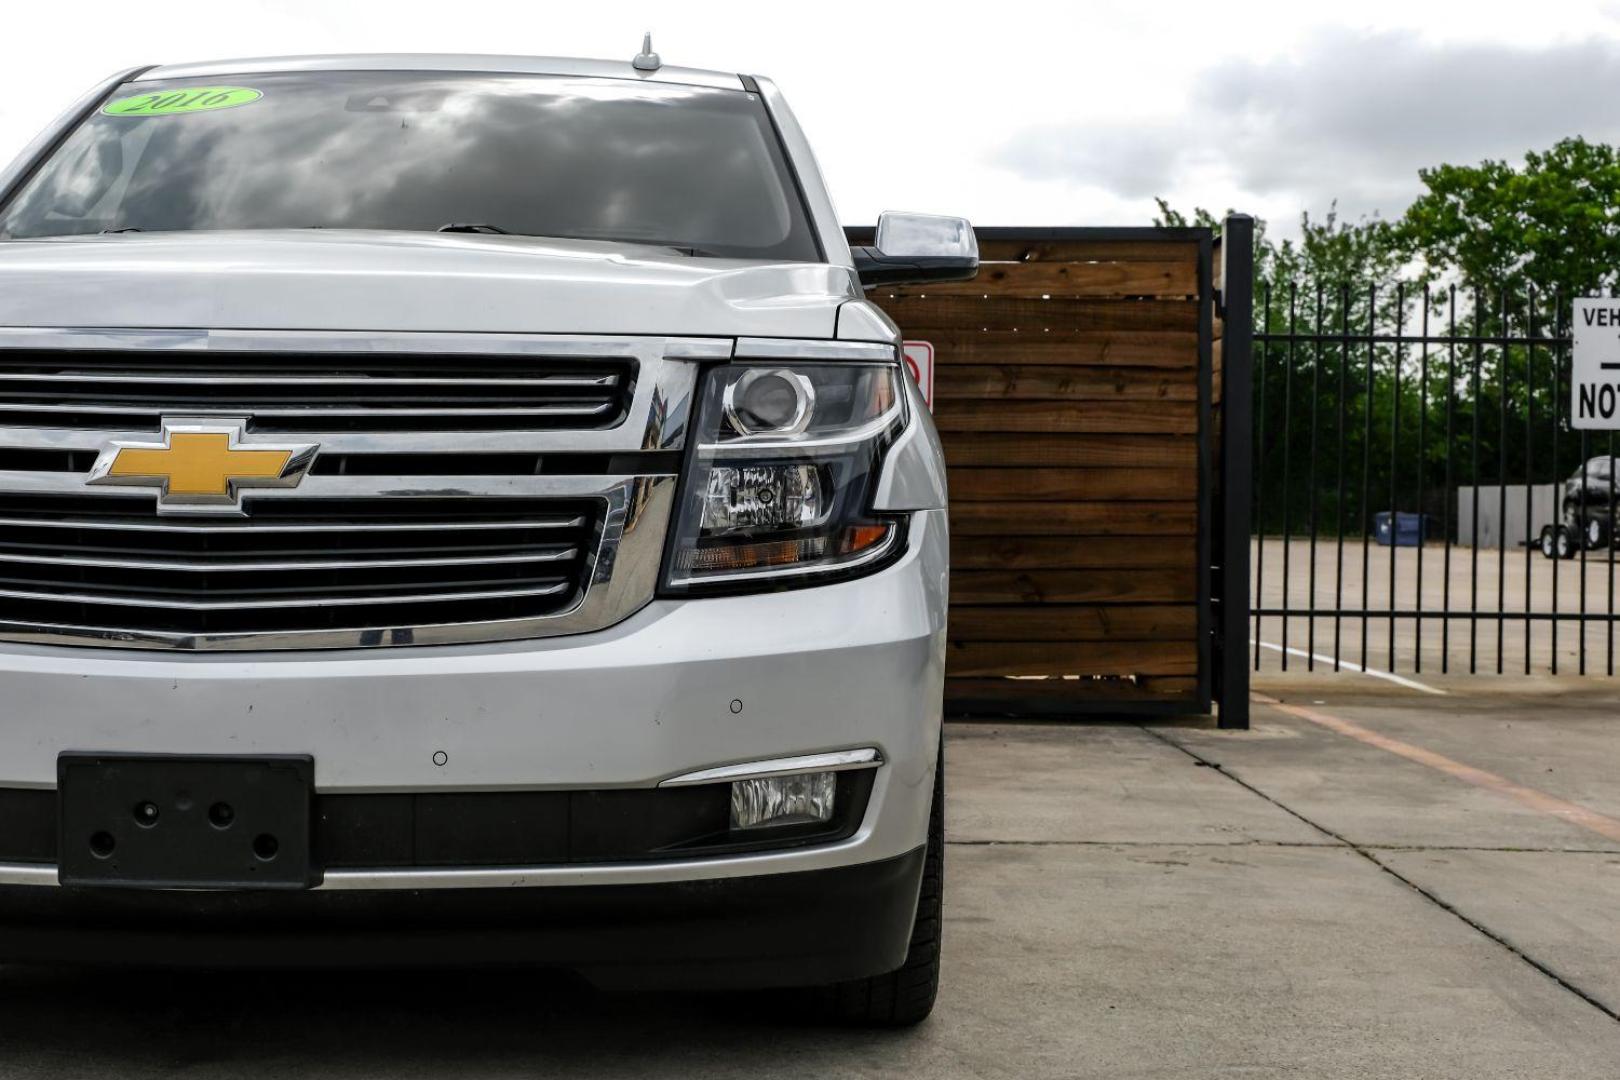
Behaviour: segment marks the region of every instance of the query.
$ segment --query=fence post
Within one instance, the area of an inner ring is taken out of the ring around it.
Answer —
[[[1221,248],[1223,261],[1221,298],[1223,317],[1221,384],[1222,427],[1219,472],[1219,535],[1214,538],[1220,553],[1217,592],[1219,607],[1215,660],[1218,695],[1218,725],[1225,730],[1249,728],[1250,555],[1253,449],[1252,371],[1254,218],[1246,215],[1230,215],[1223,224]]]

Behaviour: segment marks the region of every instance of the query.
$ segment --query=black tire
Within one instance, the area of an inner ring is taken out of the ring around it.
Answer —
[[[1544,557],[1548,559],[1554,559],[1558,557],[1554,536],[1554,526],[1544,526],[1540,535],[1539,546]]]
[[[905,1027],[919,1023],[930,1015],[936,999],[940,974],[944,856],[944,766],[942,745],[933,791],[923,876],[908,952],[903,966],[892,972],[827,987],[823,1003],[829,1018],[843,1024],[873,1027]]]

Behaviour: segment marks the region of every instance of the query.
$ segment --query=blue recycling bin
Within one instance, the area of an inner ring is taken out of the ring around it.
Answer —
[[[1430,523],[1428,515],[1404,512],[1391,513],[1386,511],[1375,514],[1375,538],[1381,546],[1419,546],[1427,539]]]

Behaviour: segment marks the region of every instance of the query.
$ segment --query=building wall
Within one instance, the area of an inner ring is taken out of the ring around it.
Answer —
[[[1458,544],[1494,549],[1503,546],[1504,535],[1510,548],[1523,546],[1528,536],[1531,543],[1539,542],[1541,528],[1556,522],[1556,484],[1538,485],[1506,485],[1504,517],[1504,487],[1491,485],[1458,487],[1456,513]],[[1476,494],[1479,501],[1477,543],[1474,529],[1474,502]],[[1527,489],[1530,502],[1527,527]]]

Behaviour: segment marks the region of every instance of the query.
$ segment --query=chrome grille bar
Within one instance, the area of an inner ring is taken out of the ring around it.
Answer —
[[[667,413],[649,415],[648,426],[657,428],[632,435],[624,425],[615,428],[572,431],[543,430],[517,431],[495,429],[479,432],[474,436],[458,431],[377,431],[357,432],[311,428],[299,430],[299,439],[318,443],[327,454],[376,453],[568,453],[679,449],[684,431],[665,420]],[[54,426],[9,427],[0,424],[0,448],[33,449],[97,449],[112,441],[148,441],[158,428],[155,424],[150,427],[80,428]],[[179,415],[196,415],[195,409]]]
[[[256,406],[239,403],[208,403],[207,411],[230,416],[250,414],[256,417],[279,417],[319,415],[337,417],[404,417],[479,416],[526,417],[601,416],[615,409],[614,403],[599,403],[587,405],[538,405],[523,407],[500,407],[460,406],[453,403],[434,408],[384,406],[372,408],[318,405],[300,407]],[[112,415],[150,413],[173,416],[191,415],[199,411],[198,403],[149,403],[145,401],[118,406],[71,404],[0,403],[0,413],[54,413]]]
[[[593,496],[616,485],[635,479],[635,475],[440,475],[421,476],[309,475],[295,488],[256,489],[246,494],[245,505],[285,498],[369,498],[430,496],[444,498],[505,497],[545,497],[562,499]],[[55,471],[0,471],[0,493],[78,495],[86,491],[84,473]],[[108,488],[97,492],[98,496],[153,502],[154,490],[131,488]]]
[[[155,607],[189,611],[220,611],[261,610],[305,607],[313,602],[309,597],[269,600],[180,601],[148,596],[130,597],[111,594],[80,594],[18,590],[0,586],[0,597],[24,600],[40,600],[61,603],[134,607]],[[401,604],[553,596],[568,590],[571,584],[565,580],[527,588],[430,594],[384,595],[362,597],[320,596],[317,602],[324,606],[369,606],[377,604]]]
[[[221,524],[186,521],[156,521],[111,522],[92,519],[0,517],[0,528],[17,527],[56,529],[97,529],[113,531],[183,534],[208,533],[225,534],[240,533],[249,528],[256,534],[351,533],[356,529],[353,523],[313,524],[308,523],[294,524],[264,522]],[[509,521],[473,521],[456,523],[457,531],[485,530],[579,529],[585,524],[585,517],[574,516],[545,519],[520,519]],[[440,532],[447,527],[443,521],[387,521],[366,523],[366,532]]]
[[[421,376],[384,376],[356,375],[300,376],[277,374],[242,376],[223,374],[196,376],[169,373],[150,375],[136,373],[112,375],[93,372],[48,373],[0,372],[0,382],[42,382],[173,385],[310,386],[522,386],[564,388],[613,387],[622,381],[617,374],[597,376],[572,376],[538,375],[527,377],[475,377],[457,378]]]
[[[129,558],[123,559],[72,556],[32,555],[0,551],[0,563],[173,571],[181,573],[209,573],[363,569],[378,569],[529,564],[567,561],[581,554],[577,547],[527,553],[454,557],[390,559],[346,560],[311,559],[290,561],[240,560],[216,560],[185,562]]]

